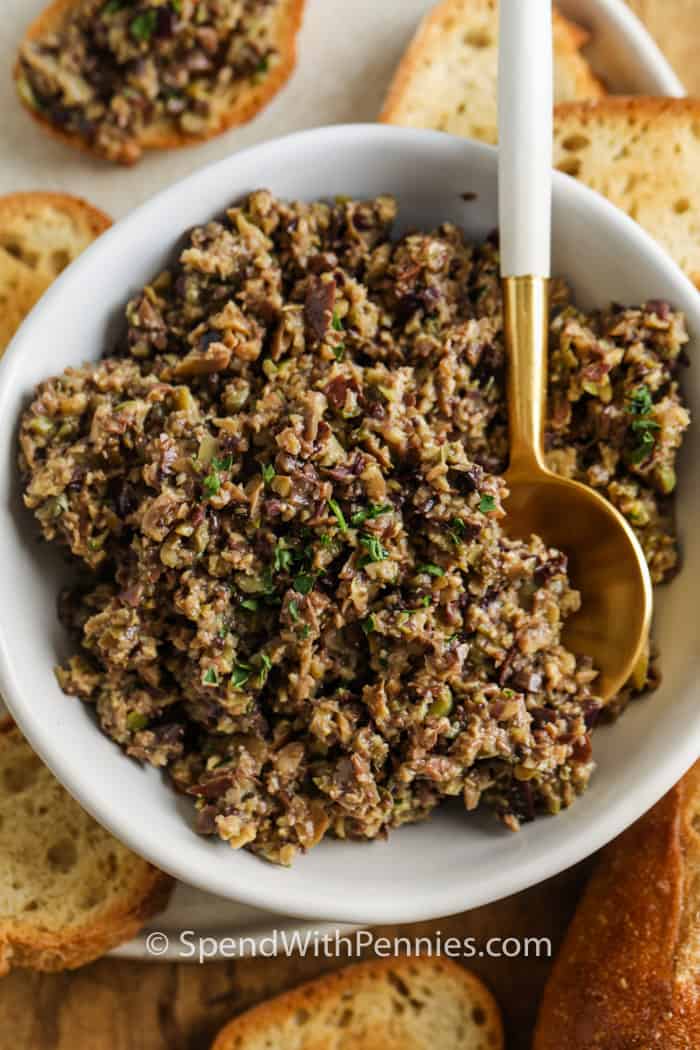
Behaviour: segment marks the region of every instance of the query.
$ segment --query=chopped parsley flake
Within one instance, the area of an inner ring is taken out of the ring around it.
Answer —
[[[378,537],[372,536],[365,534],[360,537],[360,542],[367,552],[367,560],[370,562],[379,562],[388,558],[388,552],[384,547]]]
[[[459,546],[463,539],[466,531],[466,525],[464,521],[461,517],[454,517],[451,521],[451,527],[448,531],[448,534],[452,542],[455,546]]]
[[[424,573],[436,577],[442,577],[445,573],[441,567],[432,563],[427,563],[417,567],[417,573]]]
[[[211,463],[213,469],[219,471],[227,471],[231,469],[233,461],[233,457],[229,454],[221,458],[213,457]]]
[[[249,679],[251,669],[249,665],[240,663],[235,665],[232,671],[230,679],[231,685],[235,688],[241,688]]]
[[[650,455],[655,443],[655,431],[659,430],[660,426],[652,416],[654,404],[649,388],[645,385],[639,385],[628,399],[627,411],[633,417],[630,426],[632,432],[635,438],[635,443],[628,457],[631,462],[636,465],[642,462]]]
[[[335,499],[328,499],[328,506],[334,515],[337,521],[340,530],[343,532],[347,531],[348,525],[343,513],[338,503]]]
[[[269,656],[265,653],[261,653],[260,659],[262,664],[259,674],[259,682],[260,686],[264,685],[272,667],[272,662]]]
[[[126,5],[126,0],[108,0],[102,11],[103,14],[113,14],[123,9]]]
[[[149,40],[153,33],[156,27],[158,19],[158,12],[154,9],[148,9],[138,14],[130,23],[130,30],[131,34],[136,40],[144,42]]]
[[[304,624],[299,633],[302,639],[307,639],[310,634],[310,628],[308,624]]]
[[[217,685],[219,682],[219,676],[217,670],[213,667],[209,667],[204,674],[202,680],[205,685]]]
[[[209,499],[216,495],[219,491],[221,486],[220,478],[216,470],[212,470],[204,479],[203,484],[204,494]]]
[[[240,602],[241,607],[249,611],[257,611],[259,607],[259,603],[258,599],[254,598],[245,598]]]
[[[376,630],[376,619],[374,615],[375,614],[371,614],[361,622],[362,629],[366,635],[368,635]]]
[[[490,495],[485,495],[481,497],[477,508],[483,513],[488,513],[494,511],[496,508],[496,501],[494,497]]]
[[[332,351],[334,356],[337,361],[342,361],[344,357],[345,351],[345,346],[342,342],[332,349]]]
[[[294,578],[293,585],[295,590],[304,595],[308,594],[312,590],[314,583],[314,577],[308,574],[300,574]]]
[[[294,622],[298,622],[300,617],[298,609],[298,605],[296,601],[292,599],[288,602],[288,606],[287,606],[290,618]]]
[[[334,311],[332,321],[332,329],[339,332],[344,330],[344,327],[342,321],[338,315],[337,311]]]
[[[274,573],[285,571],[290,568],[293,558],[293,554],[291,550],[285,547],[282,541],[279,541],[275,547],[273,565]]]
[[[366,521],[375,519],[380,516],[389,512],[394,508],[389,504],[370,504],[367,508],[363,508],[356,512],[351,517],[351,521],[352,525],[357,527]]]
[[[269,484],[275,475],[275,467],[271,464],[262,464],[261,467],[261,472],[263,480],[265,484]]]

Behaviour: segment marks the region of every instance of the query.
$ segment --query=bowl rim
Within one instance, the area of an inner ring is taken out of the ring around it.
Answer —
[[[522,855],[486,885],[458,888],[436,900],[436,892],[418,883],[409,905],[400,897],[357,901],[350,892],[320,903],[311,878],[305,890],[291,892],[282,879],[276,881],[274,891],[261,887],[244,874],[232,886],[231,877],[215,864],[190,866],[178,853],[177,843],[164,836],[143,837],[120,811],[114,812],[109,798],[91,793],[94,777],[72,753],[55,746],[28,696],[22,695],[0,617],[0,690],[14,719],[39,755],[80,804],[130,848],[184,882],[207,891],[265,909],[303,917],[367,923],[416,921],[451,914],[502,898],[560,872],[599,849],[650,808],[700,755],[700,718],[680,737],[672,759],[650,770],[631,795],[620,799],[596,821],[589,821],[583,833],[562,835],[557,846],[543,857]],[[12,384],[21,374],[25,350],[38,319],[51,312],[68,282],[78,285],[83,273],[106,260],[118,247],[122,237],[138,228],[148,231],[147,216],[153,207],[161,208],[195,188],[204,175],[233,170],[240,160],[274,153],[282,147],[301,155],[307,144],[323,142],[326,149],[358,143],[378,149],[389,138],[410,148],[453,149],[458,141],[467,161],[470,156],[488,165],[495,164],[496,148],[440,133],[373,124],[347,124],[302,131],[255,146],[208,165],[160,192],[112,227],[57,280],[26,319],[0,362],[0,413],[15,412]],[[695,330],[700,333],[700,294],[661,247],[638,225],[602,197],[564,174],[554,171],[554,195],[598,213],[601,225],[621,227],[630,245],[630,253],[654,254],[657,264],[686,300],[695,296]],[[0,528],[0,557],[7,540],[5,530]],[[12,469],[5,461],[0,474]],[[173,791],[163,783],[162,791]]]
[[[682,82],[650,32],[640,18],[624,0],[566,0],[562,5],[564,14],[575,19],[578,12],[574,10],[580,2],[592,15],[594,21],[603,21],[610,27],[636,56],[640,66],[645,68],[646,72],[653,84],[654,94],[678,98],[685,97],[687,93]],[[569,15],[569,7],[573,8]]]

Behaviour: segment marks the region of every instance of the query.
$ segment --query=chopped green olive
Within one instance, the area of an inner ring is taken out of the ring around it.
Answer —
[[[145,714],[138,712],[132,712],[127,716],[126,723],[127,729],[133,732],[139,731],[145,729],[149,722],[149,718]]]

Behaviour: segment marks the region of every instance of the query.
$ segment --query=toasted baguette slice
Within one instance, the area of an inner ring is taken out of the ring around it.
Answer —
[[[576,177],[605,196],[635,219],[662,244],[696,284],[700,287],[700,100],[635,97],[627,98],[610,96],[595,102],[566,103],[555,109],[555,164],[561,170]]]
[[[102,212],[80,199],[61,194],[35,192],[14,194],[0,198],[0,354],[4,350],[23,319],[58,274],[111,224],[111,220]]]
[[[440,130],[493,143],[497,141],[497,74],[498,0],[442,0],[424,19],[397,69],[380,117],[386,123]],[[588,35],[554,10],[555,101],[601,96],[605,92],[580,51]]]
[[[479,979],[455,963],[443,958],[418,957],[413,959],[397,958],[355,965],[312,982],[250,1010],[225,1026],[215,1039],[212,1050],[337,1050],[351,1046],[354,1050],[468,1050],[503,1050],[503,1034],[499,1010],[492,996]]]
[[[173,881],[128,850],[85,813],[34,754],[10,719],[0,723],[0,974],[7,973],[13,965],[48,971],[74,968],[89,962],[134,936],[148,918],[167,904]]]
[[[252,120],[281,89],[289,78],[296,65],[296,38],[301,25],[305,0],[280,0],[274,37],[279,59],[262,81],[254,83],[251,78],[244,83],[233,81],[228,91],[217,97],[212,124],[201,134],[186,134],[165,120],[147,125],[139,141],[142,149],[171,149],[195,145],[217,136],[234,127]],[[25,36],[25,41],[36,41],[50,34],[58,33],[77,0],[53,0],[30,26]],[[19,91],[20,98],[35,121],[55,139],[96,156],[103,156],[78,135],[69,134],[54,125],[29,102],[24,92]],[[129,166],[136,161],[126,150],[119,161]],[[20,81],[21,68],[18,61],[14,70],[15,80]]]
[[[544,993],[533,1050],[679,1050],[696,1050],[700,1045],[700,762],[670,793],[604,851],[572,922]]]

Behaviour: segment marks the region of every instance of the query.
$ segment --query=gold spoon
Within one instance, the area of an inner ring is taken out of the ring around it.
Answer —
[[[547,396],[552,142],[552,33],[550,0],[500,0],[499,61],[499,215],[505,346],[509,364],[508,385],[510,460],[505,477],[510,493],[506,503],[508,534],[523,539],[535,533],[567,555],[572,584],[581,592],[581,609],[568,620],[562,640],[575,653],[590,656],[600,673],[593,689],[606,702],[621,689],[640,661],[647,645],[652,612],[652,585],[645,556],[629,524],[605,498],[587,486],[556,475],[545,464],[543,437]]]

